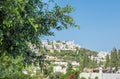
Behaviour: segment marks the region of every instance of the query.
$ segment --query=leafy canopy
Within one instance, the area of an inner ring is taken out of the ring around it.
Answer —
[[[39,37],[46,35],[54,35],[54,33],[50,30],[53,29],[60,30],[69,28],[70,27],[78,27],[74,22],[73,18],[69,15],[73,10],[74,9],[67,5],[65,7],[61,7],[56,4],[50,10],[49,8],[50,4],[49,0],[48,2],[46,2],[43,0],[1,0],[0,3],[0,54],[2,54],[2,52],[6,52],[10,55],[14,56],[14,57],[21,54],[26,55],[26,52],[28,52],[28,42],[34,44],[38,43],[39,39]]]
[[[38,43],[39,45],[40,38],[41,36],[48,35],[54,35],[54,32],[50,31],[53,29],[60,30],[66,29],[70,27],[78,27],[74,22],[72,17],[68,14],[71,13],[73,9],[69,6],[67,5],[64,7],[63,8],[59,6],[56,4],[50,9],[49,10],[50,3],[54,3],[50,1],[46,2],[43,0],[0,0],[0,64],[1,62],[0,66],[1,74],[0,72],[1,78],[16,78],[20,76],[22,79],[22,75],[23,75],[21,71],[23,67],[23,60],[27,59],[27,61],[31,59],[33,55],[32,51],[31,51],[28,43],[36,44],[36,47]],[[25,79],[27,79],[26,77]],[[14,75],[11,75],[12,74]],[[14,77],[15,76],[17,77]]]

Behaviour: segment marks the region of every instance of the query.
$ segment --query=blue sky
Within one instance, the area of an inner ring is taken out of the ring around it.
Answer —
[[[75,28],[71,28],[67,30],[59,31],[53,31],[55,32],[55,36],[52,36],[43,38],[43,39],[58,40],[65,40],[69,41],[70,40],[74,40],[76,44],[80,44],[81,46],[92,50],[99,51],[108,51],[112,50],[113,47],[117,47],[115,48],[120,49],[120,0],[56,0],[57,3],[61,6],[65,6],[67,4],[71,5],[74,9],[74,13],[73,11],[71,15],[72,16],[77,24],[80,25],[80,29]]]

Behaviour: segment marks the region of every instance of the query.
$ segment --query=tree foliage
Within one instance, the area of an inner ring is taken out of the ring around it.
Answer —
[[[110,58],[108,54],[106,57],[106,60],[105,67],[110,67]]]
[[[120,48],[118,51],[118,56],[117,54],[118,58],[118,65],[120,68]]]
[[[29,78],[29,75],[27,75],[23,74],[21,70],[22,70],[23,66],[24,66],[22,62],[21,64],[22,60],[22,56],[17,56],[17,58],[15,59],[12,57],[7,56],[5,51],[4,53],[0,58],[0,79],[21,79],[21,78],[25,79]]]
[[[56,4],[57,5],[54,5],[53,9],[48,9],[49,5],[46,1],[45,3],[44,0],[4,0],[0,1],[0,50],[1,52],[6,51],[7,51],[7,53],[12,55],[14,56],[18,55],[22,53],[26,53],[26,50],[28,50],[28,42],[34,43],[38,43],[40,37],[44,35],[51,35],[55,34],[50,30],[53,29],[60,30],[69,28],[70,26],[75,27],[77,27],[74,22],[72,17],[69,16],[69,13],[71,13],[73,9],[69,6],[68,5],[62,8]]]
[[[118,62],[116,61],[118,61],[117,56],[117,50],[118,49],[114,48],[113,49],[111,52],[111,67],[117,67],[118,66]]]
[[[106,60],[105,67],[115,67],[115,71],[117,71],[117,67],[120,67],[120,49],[118,50],[115,48],[113,48],[109,56],[108,54],[106,57]]]
[[[22,63],[23,61],[23,60],[28,59],[24,62],[30,62],[29,60],[33,59],[35,57],[35,53],[32,52],[30,48],[28,43],[36,44],[36,46],[38,46],[40,41],[39,41],[41,36],[48,35],[54,35],[54,32],[50,31],[53,29],[60,30],[66,29],[70,27],[78,27],[74,22],[73,18],[69,15],[73,10],[74,9],[67,5],[64,7],[60,7],[60,6],[56,4],[50,9],[49,8],[50,5],[49,2],[50,1],[46,2],[43,0],[0,0],[0,60],[2,64],[0,66],[3,72],[6,73],[6,69],[4,68],[10,68],[11,69],[11,66],[7,64],[12,63],[13,67],[12,70],[10,70],[10,73],[12,73],[11,71],[15,71],[14,70],[14,65],[22,67],[24,66],[20,64],[26,64]],[[21,56],[22,58],[23,59],[17,63],[14,64],[13,62],[14,58],[16,63],[17,60],[15,59],[20,58],[17,56]],[[16,68],[19,70],[19,67],[15,67]],[[9,62],[9,58],[10,56],[10,60]],[[5,61],[3,60],[4,58],[5,60]],[[22,69],[21,67],[20,71]],[[1,72],[0,75],[2,74]],[[7,59],[8,57],[8,61]]]
[[[71,70],[72,71],[67,71],[67,73],[62,75],[60,78],[61,79],[78,79],[80,72],[79,71]]]

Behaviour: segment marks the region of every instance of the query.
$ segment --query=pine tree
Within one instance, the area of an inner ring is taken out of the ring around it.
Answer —
[[[114,48],[113,49],[111,52],[111,67],[115,67],[116,71],[118,66],[117,60],[118,62],[117,54],[117,50],[118,49]]]
[[[106,60],[105,67],[109,67],[110,65],[110,59],[108,54],[106,57]]]
[[[118,51],[118,65],[120,68],[120,48]]]

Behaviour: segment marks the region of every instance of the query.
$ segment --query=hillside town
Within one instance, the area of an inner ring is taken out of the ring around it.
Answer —
[[[75,44],[74,41],[54,41],[56,40],[52,41],[44,40],[42,42],[42,47],[43,47],[47,49],[51,51],[49,52],[53,52],[55,50],[59,51],[64,50],[72,50],[73,51],[81,48],[81,47],[79,44]],[[101,52],[97,53],[97,56],[90,56],[88,57],[92,60],[97,61],[97,63],[101,62],[105,62],[106,60],[106,56],[109,55],[109,52],[105,51],[100,51]],[[50,58],[50,60],[55,57],[51,57],[47,56],[47,58]],[[36,49],[35,48],[35,50],[36,50]]]
[[[115,73],[113,74],[113,73],[115,70],[114,66],[113,68],[107,67],[108,68],[104,68],[105,64],[100,65],[99,67],[95,68],[85,68],[84,67],[83,72],[80,73],[79,78],[82,79],[80,78],[85,77],[87,79],[96,79],[98,76],[98,79],[113,79],[113,77],[114,75],[114,78],[119,79],[120,77],[120,71],[119,67],[117,72],[116,70],[116,75]],[[47,49],[48,50],[52,53],[56,53],[53,51],[55,50],[59,52],[61,52],[61,50],[68,50],[75,51],[79,49],[79,51],[82,47],[79,45],[74,43],[74,41],[55,41],[43,40],[42,43],[42,47]],[[67,69],[70,63],[71,65],[73,70],[78,70],[80,65],[82,64],[76,61],[67,62],[62,59],[60,59],[55,56],[45,55],[45,59],[43,60],[47,60],[50,61],[51,64],[55,66],[53,66],[53,70],[54,74],[56,72],[60,72],[64,74],[68,73],[67,72]],[[92,55],[88,57],[93,61],[96,61],[97,64],[102,63],[100,62],[105,63],[106,61],[106,57],[107,55],[110,56],[110,53],[106,51],[102,51],[98,52],[96,56]],[[37,53],[38,53],[38,49],[36,49],[36,47],[31,46],[33,48],[32,50]]]

